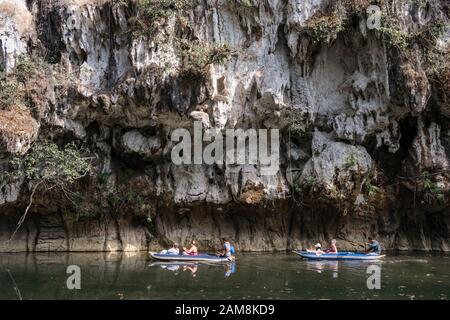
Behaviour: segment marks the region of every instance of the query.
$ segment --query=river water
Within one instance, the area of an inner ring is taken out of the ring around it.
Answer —
[[[150,260],[144,253],[134,254],[112,253],[83,253],[53,254],[0,254],[0,299],[450,299],[450,256],[434,254],[400,254],[389,253],[384,262],[306,261],[294,254],[246,254],[238,255],[235,265],[175,264],[163,264]],[[80,282],[73,281],[73,277],[69,279],[71,284],[78,283],[82,286],[80,290],[68,290],[67,281],[72,274],[67,274],[67,267],[76,264],[80,269]]]

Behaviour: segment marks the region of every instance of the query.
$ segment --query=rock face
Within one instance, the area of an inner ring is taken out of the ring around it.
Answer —
[[[377,29],[368,28],[366,9],[371,2],[346,0],[270,0],[158,1],[156,6],[135,0],[118,1],[42,0],[0,0],[0,145],[0,251],[131,251],[157,249],[172,241],[198,240],[204,250],[213,248],[223,236],[231,237],[238,250],[288,250],[336,238],[340,248],[362,249],[366,236],[377,236],[385,248],[450,251],[450,129],[449,8],[446,0],[385,2],[379,9],[389,13]],[[175,165],[170,158],[176,142],[170,137],[177,128],[192,130],[194,121],[222,136],[230,129],[280,129],[280,166],[273,175],[262,175],[260,165],[193,164]],[[30,163],[42,167],[29,159],[33,145],[50,140],[61,148],[71,143],[87,148],[93,169],[85,177],[59,185],[47,181],[34,190],[39,181],[30,174]],[[27,218],[11,240],[17,223],[29,204]]]

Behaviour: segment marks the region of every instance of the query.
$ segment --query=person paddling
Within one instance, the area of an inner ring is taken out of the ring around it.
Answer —
[[[234,254],[234,248],[230,243],[229,239],[227,238],[222,238],[222,249],[218,251],[217,255],[231,259],[232,258],[232,254]]]
[[[368,238],[369,241],[368,246],[369,244],[369,248],[365,251],[368,253],[372,253],[381,254],[381,247],[378,241],[374,239],[371,237]]]
[[[191,245],[189,249],[185,248],[183,248],[183,255],[191,255],[195,256],[198,255],[198,251],[197,249],[196,242],[197,241],[193,240],[191,241]]]

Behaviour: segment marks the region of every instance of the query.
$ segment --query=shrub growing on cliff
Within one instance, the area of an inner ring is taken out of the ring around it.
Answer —
[[[134,24],[134,34],[137,35],[144,33],[153,33],[157,28],[159,23],[160,23],[175,15],[180,14],[192,7],[194,0],[140,0],[138,3],[138,16],[133,20]]]
[[[0,108],[4,109],[13,106],[25,106],[25,92],[23,88],[23,84],[32,76],[33,69],[29,59],[22,55],[17,60],[17,64],[14,70],[7,75],[5,71],[0,73]]]
[[[382,13],[381,26],[376,30],[382,34],[385,41],[390,47],[397,48],[401,52],[407,49],[410,44],[412,37],[412,35],[401,29],[401,24],[399,18],[396,14],[389,11],[386,11]]]
[[[236,2],[240,5],[244,7],[253,7],[254,5],[252,1],[253,0],[236,0]]]
[[[16,181],[21,178],[22,164],[21,159],[17,157],[11,157],[7,162],[2,164],[0,167],[0,182],[4,182],[9,183]]]
[[[396,48],[400,50],[405,50],[409,45],[410,40],[410,36],[408,34],[397,27],[393,26],[387,26],[383,27],[380,27],[378,30],[383,34],[386,36],[386,40],[389,45]]]
[[[364,177],[360,186],[360,193],[364,192],[368,199],[370,200],[374,200],[379,196],[382,194],[382,189],[381,187],[376,185],[377,184],[378,176],[377,168],[373,167],[365,177]]]
[[[4,109],[17,103],[21,102],[23,97],[19,89],[20,84],[12,77],[8,77],[5,73],[0,73],[0,108]]]
[[[146,18],[153,21],[160,19],[164,19],[169,17],[175,13],[178,13],[188,9],[191,5],[192,7],[193,0],[141,0],[139,3],[139,8],[145,17]]]
[[[26,156],[24,162],[24,167],[25,175],[30,184],[31,192],[28,205],[16,228],[11,237],[11,240],[23,223],[32,204],[34,195],[40,186],[45,186],[44,192],[57,189],[61,190],[68,199],[73,202],[72,198],[74,193],[66,187],[77,180],[82,178],[90,173],[92,169],[91,161],[93,157],[88,157],[86,149],[77,147],[74,143],[67,144],[62,150],[53,142],[44,141],[35,144],[30,152]]]
[[[181,52],[181,57],[182,61],[179,72],[182,77],[187,77],[198,78],[203,76],[206,67],[212,64],[223,64],[229,60],[233,53],[233,50],[226,44],[203,43],[195,44],[193,45],[185,41],[180,40],[179,45]]]
[[[379,2],[380,1],[366,0],[339,0],[342,6],[346,8],[350,11],[356,13],[366,12],[366,9],[372,4]]]
[[[250,13],[252,10],[257,9],[258,5],[258,0],[230,0],[226,2],[226,3],[230,10],[233,12],[240,14]]]
[[[287,121],[287,128],[289,135],[289,139],[290,137],[291,133],[292,135],[300,137],[306,134],[310,125],[310,121],[308,113],[302,110],[296,110],[291,113],[290,113],[288,118]]]
[[[305,32],[309,35],[314,43],[329,43],[336,39],[338,33],[344,29],[344,25],[346,18],[346,9],[342,6],[338,5],[334,11],[331,14],[325,15],[321,13],[315,15],[307,21],[305,28]]]
[[[432,181],[431,176],[427,171],[423,171],[420,178],[423,189],[425,194],[424,195],[424,199],[429,203],[433,202],[434,200],[443,201],[445,198],[443,189],[436,184],[436,183]]]
[[[306,177],[305,181],[307,186],[310,187],[315,186],[317,181],[317,178],[314,176],[309,176],[307,177]]]
[[[348,169],[358,164],[359,162],[359,161],[358,157],[356,153],[350,153],[345,159],[345,165],[347,169]]]
[[[39,70],[41,71],[46,68],[38,57],[34,56],[29,57],[25,55],[22,55],[18,57],[15,68],[8,74],[4,72],[0,72],[0,108],[4,109],[12,106],[17,107],[27,107],[29,104],[27,99],[32,91],[36,89],[33,84],[43,85],[40,81],[36,80]]]
[[[73,143],[68,144],[61,150],[55,143],[45,142],[36,144],[25,158],[25,171],[26,175],[29,180],[48,181],[52,181],[60,183],[71,183],[87,175],[92,170],[91,166],[90,157],[86,157],[87,151],[86,149],[76,147]]]
[[[385,9],[383,13],[381,24],[377,31],[384,35],[384,39],[388,45],[399,50],[400,55],[406,58],[410,58],[410,56],[414,55],[414,44],[418,45],[426,59],[425,58],[426,69],[432,69],[439,66],[445,59],[445,53],[437,50],[437,41],[445,34],[449,27],[448,23],[440,18],[432,20],[415,32],[411,32],[401,29],[401,20],[397,13]]]
[[[375,198],[378,193],[379,195],[380,189],[380,188],[374,185],[373,185],[371,181],[368,181],[366,184],[367,195],[369,199]]]
[[[34,76],[37,70],[36,69],[38,68],[37,63],[37,58],[32,58],[24,55],[20,55],[18,59],[17,63],[13,72],[13,74],[17,80],[18,81],[24,83],[30,78]]]
[[[439,19],[429,23],[424,30],[420,31],[416,37],[416,40],[422,48],[424,57],[425,70],[429,76],[436,80],[440,78],[450,64],[449,51],[438,47],[438,42],[442,37],[450,28],[449,24]]]

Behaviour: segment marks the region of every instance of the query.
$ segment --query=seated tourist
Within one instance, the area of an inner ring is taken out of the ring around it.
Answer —
[[[322,244],[318,243],[313,247],[315,248],[308,249],[305,251],[318,254],[321,254],[326,253],[321,249],[321,245]]]
[[[331,243],[329,248],[325,250],[326,253],[331,254],[337,254],[338,252],[336,244],[336,240],[334,238],[331,242]]]
[[[179,251],[178,244],[174,242],[172,245],[172,247],[170,249],[161,251],[161,254],[166,254],[179,255],[180,252]]]
[[[194,240],[192,240],[191,244],[189,249],[185,248],[183,248],[183,255],[194,255],[194,256],[198,255],[198,249],[197,251],[196,241]]]

